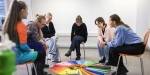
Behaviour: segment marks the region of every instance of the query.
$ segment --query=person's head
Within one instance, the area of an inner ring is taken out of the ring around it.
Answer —
[[[50,12],[48,14],[47,12],[47,16],[46,14],[47,21],[51,21],[52,19],[52,15]]]
[[[111,15],[109,19],[109,23],[111,26],[112,27],[116,27],[120,25],[125,25],[123,26],[129,27],[129,26],[123,23],[121,19],[117,14],[112,14],[114,15]]]
[[[100,28],[105,28],[106,26],[106,24],[103,18],[102,17],[99,17],[95,20],[95,24]]]
[[[4,33],[7,33],[9,37],[10,40],[16,43],[20,42],[18,40],[18,36],[16,28],[17,23],[22,21],[22,19],[27,17],[28,13],[27,12],[27,5],[22,1],[20,1],[14,0],[11,6],[11,8],[9,12],[9,16],[8,14],[7,19],[5,19],[4,25],[5,23],[4,28]]]
[[[36,15],[37,18],[36,21],[38,25],[38,27],[42,28],[46,23],[46,19],[45,16],[41,15]]]
[[[79,14],[76,18],[76,24],[79,26],[83,23],[82,18]]]

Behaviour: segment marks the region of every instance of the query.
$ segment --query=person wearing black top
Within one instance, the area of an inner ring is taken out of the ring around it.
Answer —
[[[66,54],[64,55],[68,57],[70,56],[72,51],[74,51],[75,48],[76,50],[76,57],[77,55],[76,60],[80,60],[81,53],[80,52],[80,45],[82,42],[86,43],[88,34],[86,24],[82,22],[82,17],[81,16],[77,16],[76,21],[77,22],[73,24],[71,34],[71,43],[70,48]]]
[[[52,14],[50,13],[48,13],[47,16],[47,25],[46,25],[41,29],[43,34],[44,39],[48,47],[48,52],[47,59],[49,59],[53,62],[59,62],[59,53],[58,48],[56,43],[57,41],[57,39],[55,35],[56,32],[52,21],[51,22],[52,18]]]
[[[44,39],[45,38],[50,38],[56,35],[54,34],[56,33],[55,30],[53,23],[54,22],[49,22],[47,26],[46,24],[42,29]]]

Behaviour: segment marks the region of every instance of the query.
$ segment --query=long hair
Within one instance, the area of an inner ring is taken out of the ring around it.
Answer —
[[[122,21],[120,17],[116,14],[114,14],[110,16],[110,19],[113,21],[115,21],[117,26],[121,25],[125,25],[124,26],[129,28],[129,26]]]
[[[79,14],[76,18],[76,21],[80,21],[81,25],[83,23],[82,18]]]
[[[36,17],[36,21],[37,23],[41,23],[43,19],[46,20],[45,16],[43,15],[41,15],[37,14]],[[41,39],[43,35],[41,31],[41,28],[37,26],[38,29],[39,39]]]
[[[18,22],[20,22],[22,19],[21,15],[21,11],[22,9],[26,9],[27,8],[26,4],[22,1],[20,1],[14,0],[11,7],[9,15],[8,15],[6,20],[4,24],[4,33],[7,33],[10,40],[15,43],[19,43],[19,39],[16,27]]]

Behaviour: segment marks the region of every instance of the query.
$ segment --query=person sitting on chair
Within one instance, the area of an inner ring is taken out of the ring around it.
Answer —
[[[40,57],[37,51],[33,51],[32,48],[29,47],[27,43],[27,36],[28,38],[27,32],[27,28],[25,24],[22,20],[27,18],[28,13],[27,15],[27,13],[28,9],[27,11],[27,6],[25,2],[21,1],[13,0],[13,3],[12,3],[10,11],[9,12],[8,11],[9,15],[7,15],[4,23],[4,33],[5,35],[8,34],[8,38],[14,43],[15,43],[16,47],[15,45],[13,52],[14,51],[16,55],[16,62],[17,66],[19,64],[23,64],[28,62],[32,62],[36,61],[38,57]]]
[[[44,25],[46,22],[45,16],[39,15],[37,15],[37,17],[36,21],[32,22],[29,24],[28,25],[28,42],[27,42],[30,48],[31,48],[37,51],[38,52],[40,57],[38,57],[36,61],[34,63],[35,65],[37,70],[37,74],[40,75],[45,75],[44,72],[45,63],[46,53],[46,45],[44,41],[43,40],[43,36],[41,30],[41,29]],[[33,70],[33,75],[35,75],[34,72]]]
[[[76,49],[76,57],[77,55],[76,60],[80,60],[81,53],[80,52],[80,45],[83,41],[84,43],[88,40],[87,39],[88,34],[86,24],[82,22],[82,18],[79,14],[79,16],[77,16],[76,21],[73,25],[72,27],[71,36],[71,43],[70,47],[68,51],[68,52],[64,55],[68,57],[72,54],[70,53]]]
[[[102,43],[107,42],[108,42],[112,40],[114,35],[115,29],[116,28],[111,27],[105,23],[104,19],[102,17],[98,17],[95,21],[95,23],[98,27],[98,38],[97,36],[98,40],[98,46],[97,44],[98,48],[99,54],[101,58],[101,60],[99,60],[99,63],[106,63],[107,62],[109,57],[108,58],[109,51],[106,49],[108,49],[107,46],[103,47],[103,45],[106,45]]]
[[[48,50],[47,59],[49,59],[53,62],[60,62],[59,59],[59,51],[57,45],[57,37],[55,35],[56,32],[52,21],[52,14],[50,13],[49,12],[46,16],[47,20],[47,24],[43,25],[45,26],[41,28],[43,29],[41,29],[43,34],[44,39],[48,47]]]
[[[112,41],[104,43],[110,48],[109,51],[109,59],[107,64],[105,65],[117,66],[118,60],[121,53],[133,55],[139,55],[143,53],[144,53],[145,47],[145,46],[140,37],[134,32],[133,31],[130,27],[122,22],[120,17],[116,14],[112,14],[114,15],[111,15],[109,21],[111,26],[116,28],[116,30],[114,38]],[[126,75],[128,71],[124,64],[123,63],[123,59],[122,56],[119,63],[118,70],[116,72],[112,73],[112,75],[116,75],[117,72],[117,75]]]

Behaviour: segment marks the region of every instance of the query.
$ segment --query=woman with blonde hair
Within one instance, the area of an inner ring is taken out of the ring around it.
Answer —
[[[48,49],[47,59],[52,61],[53,62],[57,62],[55,63],[60,62],[59,55],[59,51],[57,45],[57,36],[56,38],[55,33],[56,33],[54,25],[52,21],[52,17],[53,17],[51,13],[48,13],[46,16],[46,24],[41,28],[45,42],[46,42]]]
[[[64,55],[68,57],[72,54],[70,53],[76,49],[76,60],[80,60],[81,53],[80,52],[80,45],[83,41],[85,43],[87,41],[88,31],[87,33],[87,28],[85,23],[83,23],[82,18],[79,14],[76,19],[76,22],[73,24],[71,34],[71,43],[70,47],[68,51],[68,52]]]
[[[32,22],[29,24],[28,25],[28,43],[29,47],[37,51],[38,52],[40,57],[37,57],[37,59],[34,63],[36,67],[37,71],[37,74],[40,75],[45,75],[44,72],[45,61],[46,55],[46,45],[44,41],[43,40],[43,36],[41,30],[41,29],[46,22],[45,16],[41,15],[37,15],[37,17],[36,21]],[[33,75],[35,74],[33,70]]]

